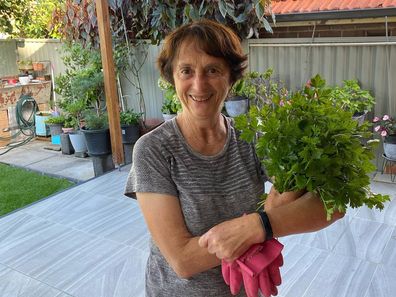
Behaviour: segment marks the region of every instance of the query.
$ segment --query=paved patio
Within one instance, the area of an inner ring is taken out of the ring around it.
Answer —
[[[79,184],[72,188],[0,218],[0,297],[97,297],[101,296],[118,297],[144,297],[144,273],[148,250],[148,232],[136,202],[122,195],[130,165]],[[372,189],[377,192],[391,194],[392,200],[382,212],[364,207],[350,210],[344,219],[319,232],[285,237],[280,240],[286,245],[283,253],[285,263],[282,269],[283,282],[279,290],[279,297],[369,297],[373,296],[392,297],[396,294],[396,184],[381,182],[377,180],[387,181],[389,177],[377,175],[372,183]],[[44,159],[16,164],[20,166],[36,168],[55,157],[58,152],[48,152]],[[62,168],[72,170],[74,166],[52,164],[51,168]],[[77,164],[74,173],[79,170]]]

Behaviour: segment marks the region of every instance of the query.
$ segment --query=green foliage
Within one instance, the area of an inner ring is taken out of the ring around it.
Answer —
[[[183,109],[180,102],[177,96],[174,86],[168,82],[161,78],[159,78],[158,83],[159,88],[164,92],[164,100],[162,105],[161,112],[164,114],[176,114]]]
[[[23,15],[23,11],[25,4],[26,0],[4,0],[0,1],[0,32],[3,33],[12,34],[13,32],[13,26],[12,22],[13,20],[21,18]]]
[[[343,80],[343,86],[339,87],[339,85],[332,89],[331,97],[334,102],[341,105],[342,108],[348,111],[352,112],[352,114],[371,110],[375,103],[375,99],[371,95],[369,91],[361,89],[357,80]]]
[[[128,38],[132,42],[137,39],[150,39],[153,44],[157,44],[171,31],[175,28],[196,19],[205,18],[216,20],[231,27],[242,39],[253,33],[257,35],[261,28],[271,32],[271,27],[267,19],[270,14],[274,20],[270,7],[270,0],[253,0],[239,1],[221,0],[217,1],[205,0],[201,1],[191,0],[182,0],[163,1],[153,0],[134,0],[132,6],[128,0],[109,0],[110,21],[114,39],[118,40],[124,38],[122,24],[126,23],[128,30],[127,34]],[[99,46],[98,29],[94,0],[66,0],[66,4],[63,8],[56,11],[53,19],[55,23],[63,22],[63,26],[59,28],[62,35],[69,40],[79,40],[86,44],[90,44],[95,47]]]
[[[289,98],[278,96],[273,97],[273,104],[265,105],[260,108],[253,106],[247,115],[242,115],[236,119],[236,127],[242,131],[241,138],[250,142],[256,140],[256,151],[266,169],[269,176],[275,177],[274,184],[278,192],[305,190],[318,194],[324,203],[329,219],[336,210],[345,212],[348,205],[352,207],[367,206],[382,209],[385,201],[389,200],[389,196],[377,195],[371,192],[369,186],[370,180],[368,174],[376,168],[370,161],[374,158],[373,147],[378,141],[369,141],[363,145],[363,140],[372,137],[367,122],[360,126],[352,118],[352,113],[344,110],[340,105],[334,103],[331,96],[333,89],[326,86],[325,81],[318,75],[311,79],[311,83],[302,90],[291,94]]]
[[[129,110],[128,110],[120,112],[120,119],[121,125],[138,125],[140,120],[142,116],[142,113],[136,112],[132,109],[131,109]]]
[[[88,110],[84,112],[84,118],[85,128],[89,130],[98,130],[108,128],[108,117],[106,112],[99,112],[92,110]]]
[[[67,188],[73,185],[73,183],[65,179],[58,179],[22,169],[9,166],[10,165],[0,164],[0,216],[44,198],[54,193]]]
[[[55,78],[56,85],[55,92],[62,96],[58,106],[64,111],[69,119],[68,123],[76,128],[83,116],[83,111],[93,107],[100,110],[104,104],[103,93],[104,95],[104,86],[100,52],[89,47],[85,48],[80,43],[74,43],[70,44],[66,44],[63,49],[63,61],[66,67],[66,72]]]
[[[273,79],[273,70],[274,69],[270,68],[265,71],[266,72],[260,73],[256,71],[246,73],[243,77],[234,84],[231,90],[229,97],[238,96],[244,97],[250,99],[250,105],[261,106],[264,104],[268,104],[272,102],[272,98],[277,95],[285,96],[287,95],[287,91],[282,82],[278,82]]]
[[[45,119],[45,123],[50,125],[51,124],[62,124],[62,125],[64,124],[66,119],[65,118],[63,115],[58,115],[60,116],[53,116],[49,117],[46,121]]]
[[[0,3],[0,32],[7,33],[12,37],[17,38],[59,38],[58,28],[61,26],[59,22],[54,23],[52,28],[48,27],[50,23],[53,22],[52,17],[53,12],[64,4],[64,0],[21,0],[11,1],[5,0]]]

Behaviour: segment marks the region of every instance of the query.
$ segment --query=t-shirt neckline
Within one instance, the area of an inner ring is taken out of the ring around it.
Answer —
[[[181,141],[184,147],[192,154],[200,159],[209,160],[217,159],[224,155],[228,148],[230,142],[231,136],[231,127],[229,119],[222,114],[221,114],[226,124],[226,130],[227,134],[226,141],[221,151],[214,155],[204,155],[200,153],[195,151],[188,143],[182,133],[178,125],[175,117],[170,120],[172,123],[173,127]]]

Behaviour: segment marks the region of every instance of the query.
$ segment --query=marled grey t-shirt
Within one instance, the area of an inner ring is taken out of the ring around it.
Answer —
[[[264,180],[261,174],[260,165],[255,155],[252,145],[240,140],[230,118],[226,118],[227,128],[227,141],[222,151],[215,156],[205,156],[193,151],[191,147],[187,144],[179,129],[175,119],[166,122],[159,127],[140,138],[134,146],[132,167],[127,182],[125,194],[131,197],[136,192],[151,192],[168,194],[178,197],[187,228],[193,236],[200,236],[218,223],[237,217],[255,210],[260,196],[264,190]],[[146,270],[146,297],[159,297],[166,296],[173,297],[232,296],[229,289],[222,278],[220,266],[195,275],[188,279],[180,279],[169,265],[151,239],[150,244],[150,253]]]

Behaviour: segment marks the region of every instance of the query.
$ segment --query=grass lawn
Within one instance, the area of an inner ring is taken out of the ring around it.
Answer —
[[[69,181],[66,179],[60,179],[47,176],[37,173],[14,167],[4,164],[0,164],[0,216],[5,214],[48,196],[56,192],[74,185],[74,183]]]

